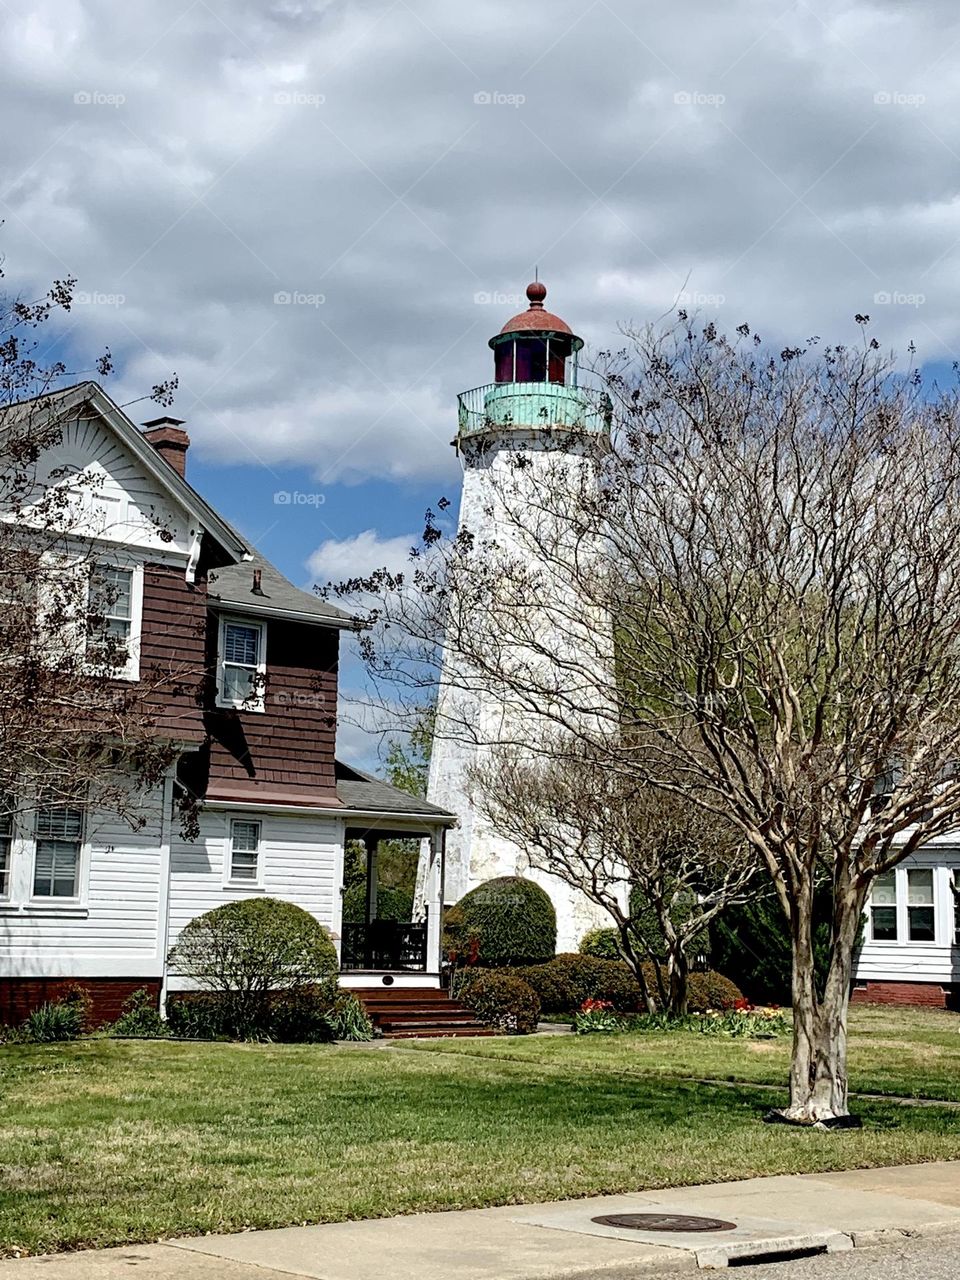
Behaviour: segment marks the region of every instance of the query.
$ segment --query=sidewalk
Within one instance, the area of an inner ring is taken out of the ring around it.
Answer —
[[[643,1274],[725,1267],[729,1257],[801,1250],[836,1251],[903,1240],[907,1237],[960,1232],[960,1165],[960,1161],[884,1169],[772,1178],[527,1206],[511,1206],[176,1240],[161,1244],[65,1254],[0,1263],[0,1280],[113,1280],[137,1270],[158,1280],[277,1280],[277,1273],[327,1280],[507,1280],[575,1280],[588,1277],[619,1280]],[[736,1229],[706,1234],[664,1235],[596,1225],[592,1217],[626,1212],[709,1216],[737,1224]]]

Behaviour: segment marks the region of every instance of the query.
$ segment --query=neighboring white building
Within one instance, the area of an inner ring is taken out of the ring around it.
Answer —
[[[953,885],[960,887],[960,846],[955,836],[937,838],[875,882],[866,911],[863,943],[856,966],[853,999],[857,1002],[897,1003],[957,1007],[960,996],[960,915]]]
[[[530,308],[509,320],[490,342],[495,354],[495,382],[460,395],[457,448],[464,470],[458,526],[480,540],[492,538],[520,559],[537,556],[537,535],[525,536],[525,531],[550,518],[537,503],[538,491],[555,493],[568,476],[571,495],[593,474],[595,460],[609,434],[609,417],[578,384],[577,355],[583,344],[564,321],[544,309],[545,287],[537,281],[526,289]],[[524,852],[492,830],[475,801],[469,770],[505,742],[524,743],[534,753],[551,727],[546,717],[505,704],[502,696],[484,685],[459,654],[449,650],[444,654],[428,788],[430,801],[459,815],[461,825],[448,833],[444,901],[453,903],[469,890],[496,876],[519,874],[538,882],[549,894],[558,914],[558,951],[573,951],[588,928],[611,923],[606,913],[556,877],[530,866]],[[565,600],[564,623],[558,627],[551,618],[552,605],[531,599],[525,624],[551,638],[544,647],[578,645],[573,663],[581,670],[613,661],[608,618],[592,618],[578,601]],[[544,563],[545,593],[561,597],[568,589]],[[589,693],[584,694],[582,715],[596,715],[598,694],[591,709]],[[568,619],[581,616],[581,632]],[[606,670],[597,681],[598,691],[605,686]],[[564,680],[556,663],[557,681]]]

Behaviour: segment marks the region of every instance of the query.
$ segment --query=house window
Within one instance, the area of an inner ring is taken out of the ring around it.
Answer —
[[[35,897],[73,898],[78,896],[80,859],[83,823],[82,809],[59,805],[42,808],[37,812],[35,832],[36,839],[33,892]]]
[[[98,563],[91,572],[87,620],[88,650],[95,656],[99,650],[112,666],[124,665],[129,655],[132,624],[133,586],[133,569]]]
[[[13,818],[12,805],[7,801],[0,799],[0,899],[9,899],[10,893],[11,860],[13,833]]]
[[[261,826],[260,821],[244,820],[234,820],[231,824],[230,853],[230,881],[255,882],[259,879],[259,865]]]
[[[896,941],[898,936],[897,925],[897,905],[896,872],[890,871],[879,876],[875,879],[871,895],[870,909],[871,925],[871,939],[876,942]]]
[[[910,869],[907,873],[908,901],[907,907],[909,939],[913,942],[936,942],[934,891],[934,869],[926,869]]]
[[[261,624],[224,620],[221,629],[219,699],[222,705],[240,707],[249,710],[263,710],[263,693],[265,670],[265,627]]]

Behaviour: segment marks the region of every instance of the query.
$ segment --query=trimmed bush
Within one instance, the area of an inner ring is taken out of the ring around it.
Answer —
[[[413,895],[405,890],[383,886],[378,888],[376,918],[380,920],[407,923],[411,922],[413,907]],[[366,884],[356,884],[346,890],[343,896],[343,923],[364,923],[366,915]]]
[[[688,979],[688,1008],[691,1013],[704,1012],[709,1009],[714,1010],[727,1010],[734,1009],[738,1002],[744,1002],[743,994],[738,986],[720,973],[711,971],[706,973],[691,973]]]
[[[580,954],[602,959],[618,961],[623,959],[619,946],[619,931],[612,927],[593,929],[587,932],[580,941],[577,949]]]
[[[257,1038],[269,1032],[272,1005],[282,993],[294,993],[337,973],[337,952],[328,933],[311,914],[294,904],[271,898],[250,898],[222,905],[189,922],[170,951],[169,964],[173,972],[193,980],[207,994],[218,998],[208,1009],[209,1025],[217,1034],[240,1038]]]
[[[445,950],[461,963],[475,953],[475,963],[491,968],[537,964],[552,959],[556,949],[556,913],[548,894],[532,881],[514,875],[490,880],[467,893],[445,917]]]
[[[638,1010],[642,1004],[642,996],[639,985],[625,962],[608,960],[576,953],[564,953],[545,964],[524,968],[518,971],[519,975],[532,986],[539,995],[544,1013],[568,1013],[580,1008],[586,1000],[607,1001],[616,1011],[627,1012]]]
[[[474,1012],[478,1020],[507,1035],[526,1034],[535,1030],[540,1016],[540,1000],[529,984],[509,971],[488,971],[471,973],[468,981],[461,985],[459,998]]]

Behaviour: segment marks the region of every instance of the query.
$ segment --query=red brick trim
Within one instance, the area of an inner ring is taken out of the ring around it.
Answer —
[[[855,984],[852,994],[852,1002],[856,1004],[868,1003],[894,1005],[909,1005],[942,1008],[946,1008],[951,994],[951,988],[938,983],[866,980]]]
[[[95,1026],[114,1021],[119,1017],[123,1004],[135,990],[145,988],[159,1007],[160,980],[139,978],[12,978],[0,979],[0,1024],[18,1026],[28,1014],[45,1002],[54,1002],[62,998],[71,987],[81,987],[89,993],[92,1002],[91,1023]]]

